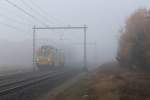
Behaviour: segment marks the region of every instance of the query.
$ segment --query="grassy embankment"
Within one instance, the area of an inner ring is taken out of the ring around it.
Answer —
[[[117,65],[108,64],[104,65],[98,70],[89,74],[89,75],[82,79],[72,86],[67,89],[63,92],[59,94],[55,97],[55,100],[150,100],[150,78],[150,74],[139,71],[133,71],[125,69],[118,67],[118,65]]]

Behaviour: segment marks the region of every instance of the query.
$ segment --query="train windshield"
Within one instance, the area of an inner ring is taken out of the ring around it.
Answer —
[[[40,55],[38,56],[47,57],[48,57],[48,53],[49,55],[48,51],[50,50],[46,49],[42,49]]]

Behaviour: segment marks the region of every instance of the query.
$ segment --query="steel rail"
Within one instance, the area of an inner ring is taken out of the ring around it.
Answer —
[[[38,75],[31,77],[28,78],[28,77],[24,79],[22,78],[23,79],[13,80],[7,80],[6,82],[0,83],[0,88],[6,86],[17,83],[22,82],[28,81],[33,79],[38,78],[43,76],[50,75],[51,73],[51,76],[54,72],[53,73],[49,72],[47,73],[46,73]]]
[[[56,73],[52,74],[53,73],[45,73],[47,74],[36,76],[38,77],[33,77],[29,79],[25,79],[20,81],[13,82],[8,84],[4,84],[0,86],[0,96],[10,93],[10,92],[15,90],[21,88],[32,85],[33,84],[34,84],[44,81],[42,80],[50,79],[51,77],[52,80],[60,77],[64,75],[62,74],[68,73],[66,72],[71,72],[67,70],[68,71],[64,71],[60,73]]]

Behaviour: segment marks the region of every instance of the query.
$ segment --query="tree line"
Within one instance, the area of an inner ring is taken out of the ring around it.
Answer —
[[[128,17],[125,23],[124,29],[120,32],[119,46],[117,54],[117,59],[121,65],[122,66],[131,68],[135,68],[150,69],[150,10],[146,9],[138,9]]]

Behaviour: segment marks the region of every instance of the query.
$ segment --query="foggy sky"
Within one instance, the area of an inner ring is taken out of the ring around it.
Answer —
[[[41,19],[50,26],[69,26],[67,25],[76,26],[80,26],[84,24],[85,24],[89,27],[88,29],[87,42],[96,42],[96,47],[99,61],[102,62],[110,60],[112,60],[115,56],[117,48],[117,43],[119,36],[118,32],[120,28],[124,26],[124,23],[127,17],[134,11],[140,8],[149,7],[150,3],[150,1],[148,0],[22,0],[24,1],[28,4],[33,7],[32,9],[28,7],[19,0],[9,0],[11,1],[27,11],[28,12]],[[34,20],[9,4],[4,0],[0,0],[0,28],[1,26],[0,37],[1,43],[3,43],[3,41],[15,41],[19,42],[25,40],[31,40],[32,38],[32,29],[33,25],[39,26],[43,26],[42,24]],[[66,37],[69,32],[73,36],[75,35],[70,32],[64,31],[58,31],[58,33],[62,33],[64,38]],[[39,12],[43,17],[45,16],[50,20],[49,22],[40,17],[39,16],[35,11],[35,10]],[[33,2],[38,5],[38,6],[44,10],[44,13],[39,10],[36,6],[32,5],[32,1]],[[55,35],[51,37],[54,39]],[[94,47],[88,47],[89,49]]]

